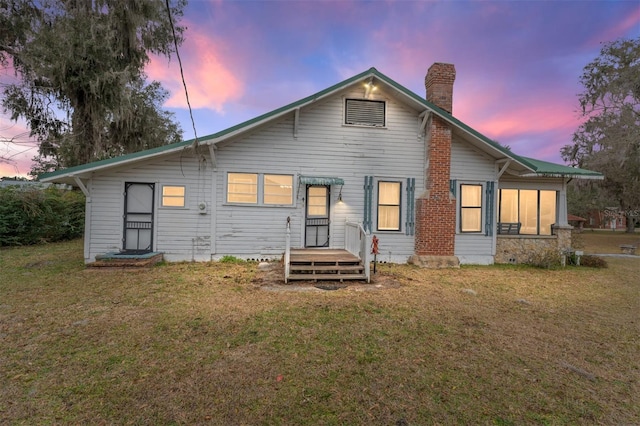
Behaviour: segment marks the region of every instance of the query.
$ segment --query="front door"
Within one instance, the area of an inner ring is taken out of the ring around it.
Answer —
[[[137,254],[152,252],[153,240],[154,200],[155,184],[151,183],[135,183],[127,182],[125,185],[125,193],[123,243],[123,250],[128,253]]]
[[[308,185],[306,197],[305,243],[305,247],[329,247],[329,198],[329,186],[319,185]]]

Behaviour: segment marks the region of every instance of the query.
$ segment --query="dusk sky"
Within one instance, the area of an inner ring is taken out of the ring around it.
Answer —
[[[563,145],[571,143],[572,135],[581,122],[577,95],[582,91],[579,78],[585,65],[598,56],[603,43],[622,38],[640,38],[640,1],[393,1],[258,1],[190,0],[182,24],[188,27],[180,50],[198,137],[216,132],[305,97],[372,67],[424,97],[424,75],[433,62],[454,63],[457,73],[454,91],[453,115],[487,136],[509,146],[518,154],[561,163],[559,151]],[[0,162],[0,176],[27,175],[36,150],[24,145],[28,135],[24,123],[10,123],[6,113],[0,112],[0,157],[11,157],[12,163]],[[153,58],[146,71],[150,79],[159,80],[172,94],[164,106],[175,113],[187,139],[194,138],[176,59]],[[2,141],[19,134],[20,146]],[[0,79],[4,82],[11,78],[10,70],[1,70]]]

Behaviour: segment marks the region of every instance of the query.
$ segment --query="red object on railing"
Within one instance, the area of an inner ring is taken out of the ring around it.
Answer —
[[[379,240],[375,235],[372,237],[371,250],[371,254],[377,255],[378,253],[379,255],[379,250],[378,245],[379,247]]]

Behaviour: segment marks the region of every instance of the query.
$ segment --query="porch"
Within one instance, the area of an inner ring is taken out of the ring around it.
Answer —
[[[345,250],[339,249],[291,249],[288,280],[312,280],[316,282],[319,280],[331,280],[343,282],[345,280],[368,280],[364,270],[365,266],[359,257]]]
[[[346,222],[345,231],[345,249],[309,248],[291,248],[290,235],[290,220],[287,220],[286,235],[286,245],[284,257],[285,282],[292,280],[312,280],[316,282],[320,280],[342,281],[347,280],[361,280],[370,282],[370,256],[369,252],[370,242],[370,235],[366,232],[361,224],[353,222]]]

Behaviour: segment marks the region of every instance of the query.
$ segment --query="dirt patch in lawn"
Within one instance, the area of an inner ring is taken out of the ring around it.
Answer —
[[[284,265],[280,262],[273,262],[260,264],[253,280],[253,284],[266,291],[288,292],[327,291],[343,290],[352,291],[371,291],[398,288],[402,285],[398,276],[392,273],[385,272],[371,273],[371,283],[354,280],[341,282],[338,280],[333,281],[329,280],[313,281],[315,280],[297,280],[284,283]]]

